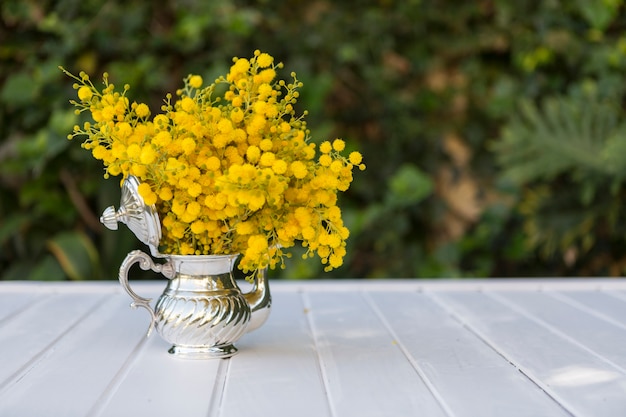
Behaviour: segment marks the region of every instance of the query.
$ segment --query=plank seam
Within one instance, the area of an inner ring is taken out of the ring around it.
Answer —
[[[90,417],[96,417],[102,414],[102,413],[120,387],[123,381],[130,371],[147,344],[148,338],[147,336],[143,336],[130,353],[118,371],[113,377],[109,383],[105,388],[99,397],[94,403],[89,411],[86,415]]]
[[[410,353],[401,339],[392,327],[378,306],[368,293],[364,292],[360,292],[362,296],[381,322],[385,328],[396,342],[396,345],[400,350],[429,391],[447,416],[453,417],[455,414],[448,406],[435,386],[426,375],[415,359]]]
[[[547,329],[556,335],[590,354],[618,370],[622,373],[626,374],[626,369],[600,354],[596,352],[592,349],[548,323],[529,312],[514,301],[503,296],[492,293],[487,293],[486,291],[485,295],[517,312],[526,318]]]
[[[219,362],[215,378],[215,384],[214,384],[208,411],[207,417],[219,417],[221,414],[223,404],[226,388],[227,380],[230,370],[231,358],[225,358],[223,359],[219,359]]]
[[[307,313],[306,316],[306,321],[312,337],[314,350],[317,358],[318,369],[326,399],[327,400],[326,404],[328,408],[329,416],[334,417],[337,415],[332,399],[332,395],[329,388],[330,384],[328,375],[326,371],[326,366],[319,349],[319,343],[317,335],[315,331],[315,327],[311,312],[312,310],[310,301],[306,293],[301,292],[301,296],[304,308]]]
[[[546,292],[546,294],[577,309],[588,314],[596,317],[613,325],[622,329],[626,330],[626,325],[588,306],[561,293],[551,292]]]
[[[32,308],[47,298],[42,295],[40,295],[32,300],[27,300],[27,302],[23,305],[18,308],[0,319],[0,327],[4,325],[7,322],[11,320]]]
[[[584,415],[575,410],[575,408],[566,402],[561,400],[559,396],[551,389],[542,383],[540,379],[536,378],[532,373],[528,371],[516,361],[505,353],[504,349],[502,349],[493,341],[492,341],[478,329],[472,326],[470,322],[466,320],[449,304],[433,293],[426,293],[430,298],[444,309],[450,316],[471,333],[473,334],[487,346],[500,356],[519,372],[531,383],[543,392],[565,411],[574,417]]]
[[[17,370],[4,381],[0,383],[0,396],[4,395],[5,392],[24,378],[42,362],[54,353],[54,346],[66,336],[84,320],[100,308],[102,308],[103,302],[101,301],[105,299],[110,295],[108,294],[97,299],[85,313],[79,317],[69,326],[48,344],[31,358],[30,360]]]

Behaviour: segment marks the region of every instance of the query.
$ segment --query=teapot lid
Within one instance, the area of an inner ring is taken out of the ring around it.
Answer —
[[[146,205],[138,190],[140,182],[135,176],[128,176],[122,184],[121,193],[120,208],[116,211],[113,205],[104,210],[100,220],[109,230],[117,230],[119,222],[125,223],[140,241],[148,245],[153,256],[159,256],[158,247],[162,235],[159,218],[156,209],[155,205]]]

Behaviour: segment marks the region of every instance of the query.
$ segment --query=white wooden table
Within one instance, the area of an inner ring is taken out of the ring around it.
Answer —
[[[588,280],[522,281],[348,281],[272,282],[273,308],[267,324],[238,341],[239,354],[230,359],[199,361],[178,359],[166,353],[169,346],[156,335],[145,338],[149,317],[145,310],[128,308],[130,300],[117,283],[50,283],[0,282],[0,417],[79,416],[223,417],[240,416],[338,417],[465,416],[475,417],[626,416],[626,280]],[[165,282],[132,283],[138,293],[158,296]]]

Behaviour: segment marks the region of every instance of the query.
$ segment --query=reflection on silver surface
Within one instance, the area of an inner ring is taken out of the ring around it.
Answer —
[[[146,206],[138,192],[139,183],[135,177],[130,177],[123,183],[120,210],[109,207],[102,213],[101,222],[108,228],[116,231],[118,222],[124,222],[141,241],[149,246],[153,256],[167,259],[163,264],[155,263],[149,255],[139,250],[131,251],[120,265],[119,276],[121,285],[133,300],[131,307],[142,307],[149,311],[151,318],[148,335],[154,327],[163,339],[173,344],[169,352],[179,357],[200,359],[230,357],[238,351],[233,344],[244,334],[261,326],[269,315],[271,300],[265,269],[258,272],[252,290],[243,294],[234,279],[232,271],[238,255],[165,255],[158,252],[158,244],[161,237],[160,224],[154,206]],[[161,274],[169,280],[163,293],[159,298],[154,308],[150,305],[151,299],[141,297],[133,291],[128,280],[129,271],[136,262],[144,270],[151,270]]]

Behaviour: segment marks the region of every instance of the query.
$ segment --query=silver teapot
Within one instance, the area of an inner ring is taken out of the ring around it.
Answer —
[[[169,352],[179,357],[200,359],[209,358],[225,358],[234,355],[237,351],[233,344],[244,334],[261,326],[269,316],[271,300],[266,270],[258,271],[252,289],[243,294],[232,273],[238,255],[172,255],[159,253],[158,247],[161,236],[161,228],[158,215],[155,207],[146,205],[138,191],[139,181],[135,176],[129,176],[122,184],[120,208],[116,211],[112,205],[103,212],[100,220],[108,229],[117,230],[119,221],[126,224],[139,240],[148,245],[152,257],[140,250],[134,250],[127,255],[119,268],[119,282],[132,299],[132,308],[142,307],[149,311],[151,320],[147,335],[155,328],[163,339],[173,344]],[[129,271],[136,262],[143,269],[159,273],[169,280],[164,291],[153,308],[150,303],[151,299],[141,297],[132,290],[128,278]],[[151,257],[166,259],[166,263],[155,263]]]

